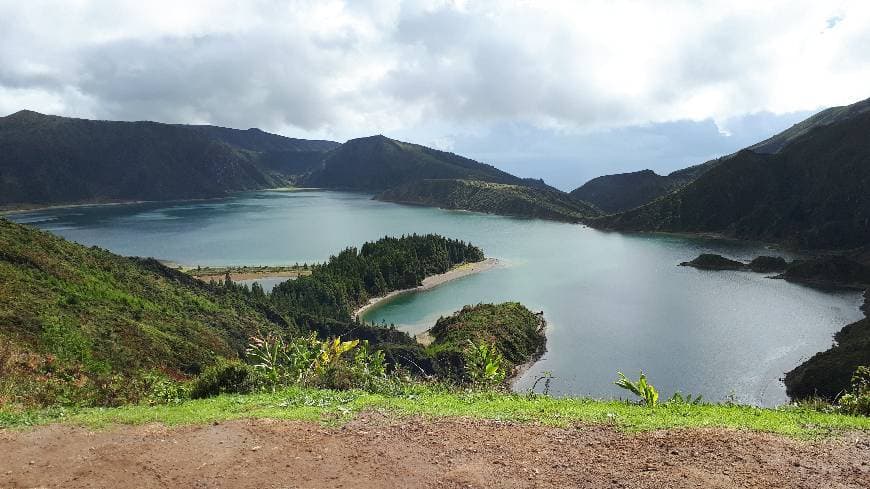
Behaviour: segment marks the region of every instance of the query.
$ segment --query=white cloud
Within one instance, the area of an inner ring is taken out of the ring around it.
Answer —
[[[506,121],[571,132],[682,120],[714,120],[722,133],[728,133],[728,120],[761,111],[785,113],[847,103],[870,96],[870,5],[865,2],[523,2],[261,1],[249,2],[211,1],[94,2],[0,2],[0,110],[10,112],[24,107],[51,113],[90,117],[212,123],[242,127],[257,126],[294,135],[342,138],[401,130],[433,128],[429,139],[449,146],[443,127],[483,128]]]

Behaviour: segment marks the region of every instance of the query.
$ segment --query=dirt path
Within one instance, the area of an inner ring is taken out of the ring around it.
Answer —
[[[0,487],[55,487],[160,488],[164,487],[289,488],[337,487],[354,488],[478,488],[501,487],[542,488],[584,487],[589,488],[722,488],[745,487],[778,488],[870,488],[870,435],[862,433],[815,442],[802,442],[771,435],[716,429],[625,434],[606,427],[581,427],[565,429],[490,421],[399,419],[368,413],[337,429],[311,423],[262,420],[244,420],[211,425],[170,428],[157,425],[116,428],[100,431],[56,425],[22,432],[0,431]]]

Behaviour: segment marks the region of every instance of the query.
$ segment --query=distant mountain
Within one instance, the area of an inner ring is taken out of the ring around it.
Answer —
[[[180,127],[187,128],[201,132],[213,139],[219,140],[238,148],[259,152],[287,152],[291,151],[304,152],[325,152],[340,147],[341,143],[325,140],[311,140],[292,138],[266,132],[256,128],[244,130],[208,125],[176,125]]]
[[[650,202],[663,195],[687,184],[708,168],[709,163],[674,172],[666,176],[659,175],[649,169],[636,172],[602,176],[591,180],[580,187],[569,193],[575,199],[591,203],[602,210],[608,213],[622,212]]]
[[[646,205],[623,213],[598,219],[593,225],[610,229],[632,231],[665,231],[717,233],[738,238],[779,242],[802,248],[850,249],[866,246],[870,240],[870,112],[863,112],[831,123],[820,125],[792,139],[776,153],[766,154],[745,150],[723,160],[681,189]]]
[[[563,192],[554,189],[538,188],[512,184],[485,182],[475,180],[429,179],[407,183],[387,190],[374,197],[378,200],[430,206],[448,209],[459,209],[503,215],[526,217],[572,222],[576,222],[602,214],[599,210],[590,205],[571,198]]]
[[[188,126],[146,122],[122,122],[89,120],[45,115],[30,111],[21,111],[0,119],[0,206],[201,198],[218,197],[234,191],[259,189],[284,185],[292,174],[307,172],[322,159],[322,152],[339,145],[328,141],[308,141],[286,138],[256,130],[242,131],[211,126]]]
[[[736,156],[737,153],[677,171],[665,176],[659,175],[650,170],[597,177],[571,192],[572,197],[591,203],[606,212],[615,213],[627,211],[648,203],[664,195],[675,191],[690,183],[708,170]],[[870,99],[843,107],[834,107],[824,110],[784,131],[745,149],[756,153],[775,154],[782,150],[787,144],[814,129],[854,118],[866,113],[870,112]]]
[[[792,141],[806,134],[815,128],[841,122],[861,115],[870,112],[870,98],[847,106],[830,107],[794,125],[790,128],[765,140],[747,148],[752,151],[758,153],[773,154],[778,152]]]
[[[314,187],[359,190],[378,192],[403,184],[426,179],[464,179],[549,188],[540,180],[522,179],[488,165],[451,153],[437,150],[420,145],[402,142],[378,135],[348,141],[340,147],[328,153],[320,165],[302,180],[303,185]]]
[[[222,141],[232,146],[258,153],[258,161],[262,166],[271,171],[295,181],[296,177],[308,173],[318,166],[323,159],[325,153],[341,146],[338,142],[323,140],[310,140],[291,138],[266,132],[255,128],[244,130],[205,125],[199,126],[184,126],[201,132],[213,139]]]

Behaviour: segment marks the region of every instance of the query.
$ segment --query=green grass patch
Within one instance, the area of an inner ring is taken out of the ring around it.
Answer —
[[[137,405],[114,408],[47,409],[12,412],[0,410],[0,427],[17,428],[54,423],[67,423],[97,428],[118,424],[162,423],[168,425],[199,424],[243,418],[259,418],[314,421],[325,423],[343,423],[362,410],[375,409],[397,416],[459,417],[541,423],[562,426],[585,424],[607,425],[630,432],[662,429],[715,427],[761,431],[801,438],[817,438],[852,430],[870,430],[870,418],[826,413],[791,407],[772,409],[720,404],[666,404],[652,409],[624,401],[603,401],[587,399],[563,399],[502,393],[452,393],[419,388],[408,394],[390,396],[359,391],[333,391],[293,387],[276,392],[245,395],[224,395],[208,399],[187,401],[177,404],[154,406]]]

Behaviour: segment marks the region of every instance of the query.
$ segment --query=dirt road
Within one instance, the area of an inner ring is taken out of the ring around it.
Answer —
[[[865,433],[837,437],[818,442],[803,442],[771,435],[715,429],[626,434],[607,427],[556,428],[489,421],[399,419],[368,412],[343,427],[331,428],[314,423],[261,420],[244,420],[211,425],[169,428],[158,425],[113,428],[99,431],[56,425],[25,431],[0,431],[0,487],[55,487],[160,488],[164,487],[289,488],[337,487],[352,488],[478,488],[501,487],[542,488],[690,487],[705,488],[757,487],[766,488],[870,488],[870,435]]]

